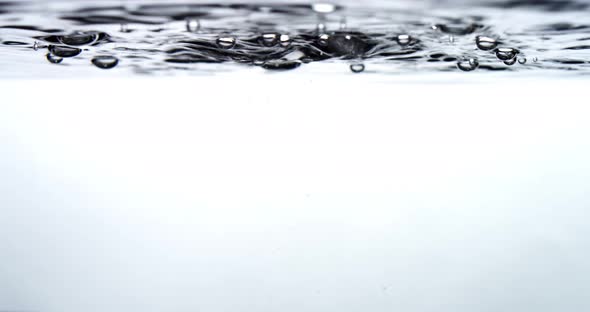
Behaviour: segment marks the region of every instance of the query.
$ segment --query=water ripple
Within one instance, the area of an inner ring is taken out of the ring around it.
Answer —
[[[37,60],[62,65],[74,59],[88,60],[63,69],[75,72],[75,67],[93,65],[100,69],[132,69],[140,73],[172,72],[180,70],[198,70],[198,64],[243,64],[273,71],[293,70],[312,62],[342,63],[348,72],[361,73],[369,66],[374,71],[456,71],[463,72],[497,70],[520,71],[561,70],[586,73],[590,70],[589,45],[578,43],[590,37],[590,19],[587,3],[570,1],[538,1],[510,0],[475,4],[470,7],[457,6],[452,8],[432,6],[427,9],[411,3],[404,7],[315,4],[194,4],[144,3],[137,5],[88,4],[43,6],[39,3],[0,2],[0,54],[5,60],[3,72],[17,71],[19,65],[31,64],[31,58],[25,55],[38,55]],[[197,64],[180,67],[174,64]]]

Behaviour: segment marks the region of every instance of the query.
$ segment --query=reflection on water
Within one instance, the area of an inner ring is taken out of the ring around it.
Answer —
[[[97,2],[67,3],[38,1],[30,3],[0,2],[0,53],[3,76],[8,76],[40,62],[55,64],[75,73],[76,68],[93,65],[99,69],[125,68],[137,73],[150,73],[198,70],[208,63],[240,64],[259,67],[272,71],[292,70],[311,62],[335,62],[355,73],[364,72],[366,67],[374,71],[410,72],[415,71],[533,71],[554,70],[587,73],[590,68],[590,16],[587,3],[571,1],[541,1],[507,0],[461,6],[412,2],[394,5],[380,3],[368,4],[334,5],[326,3],[304,4],[216,4],[132,2]]]

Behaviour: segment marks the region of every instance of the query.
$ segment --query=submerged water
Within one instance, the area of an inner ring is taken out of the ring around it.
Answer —
[[[590,6],[588,2],[560,1],[493,0],[489,2],[468,3],[409,1],[357,3],[278,3],[257,4],[242,2],[234,3],[170,2],[90,1],[74,2],[0,2],[0,76],[39,75],[57,70],[81,75],[90,70],[127,70],[138,74],[175,73],[180,71],[207,72],[230,69],[237,66],[259,68],[270,71],[295,70],[310,63],[338,64],[344,72],[356,73],[371,72],[510,71],[563,72],[585,74],[590,73]]]

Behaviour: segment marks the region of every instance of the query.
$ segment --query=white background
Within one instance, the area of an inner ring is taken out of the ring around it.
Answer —
[[[425,76],[409,76],[264,74],[251,72],[189,78],[2,81],[0,112],[0,310],[75,311],[587,311],[590,280],[588,209],[590,185],[590,111],[586,99],[587,80],[498,79],[492,83],[472,83],[465,80],[483,81],[492,75],[446,74],[435,83],[422,82]]]

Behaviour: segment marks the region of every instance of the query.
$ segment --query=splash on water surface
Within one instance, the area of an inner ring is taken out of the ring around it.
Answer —
[[[97,70],[126,69],[139,74],[172,73],[179,71],[205,71],[212,66],[217,69],[240,66],[261,68],[268,71],[291,71],[311,63],[342,64],[343,72],[366,73],[366,67],[373,72],[387,72],[558,71],[586,74],[590,69],[590,10],[586,2],[558,1],[493,0],[489,2],[475,2],[468,5],[418,1],[396,3],[386,2],[338,4],[322,3],[273,3],[261,4],[243,3],[223,4],[192,2],[171,3],[118,1],[112,2],[0,2],[0,64],[3,77],[16,73],[42,71],[49,65],[74,73],[82,68]]]

